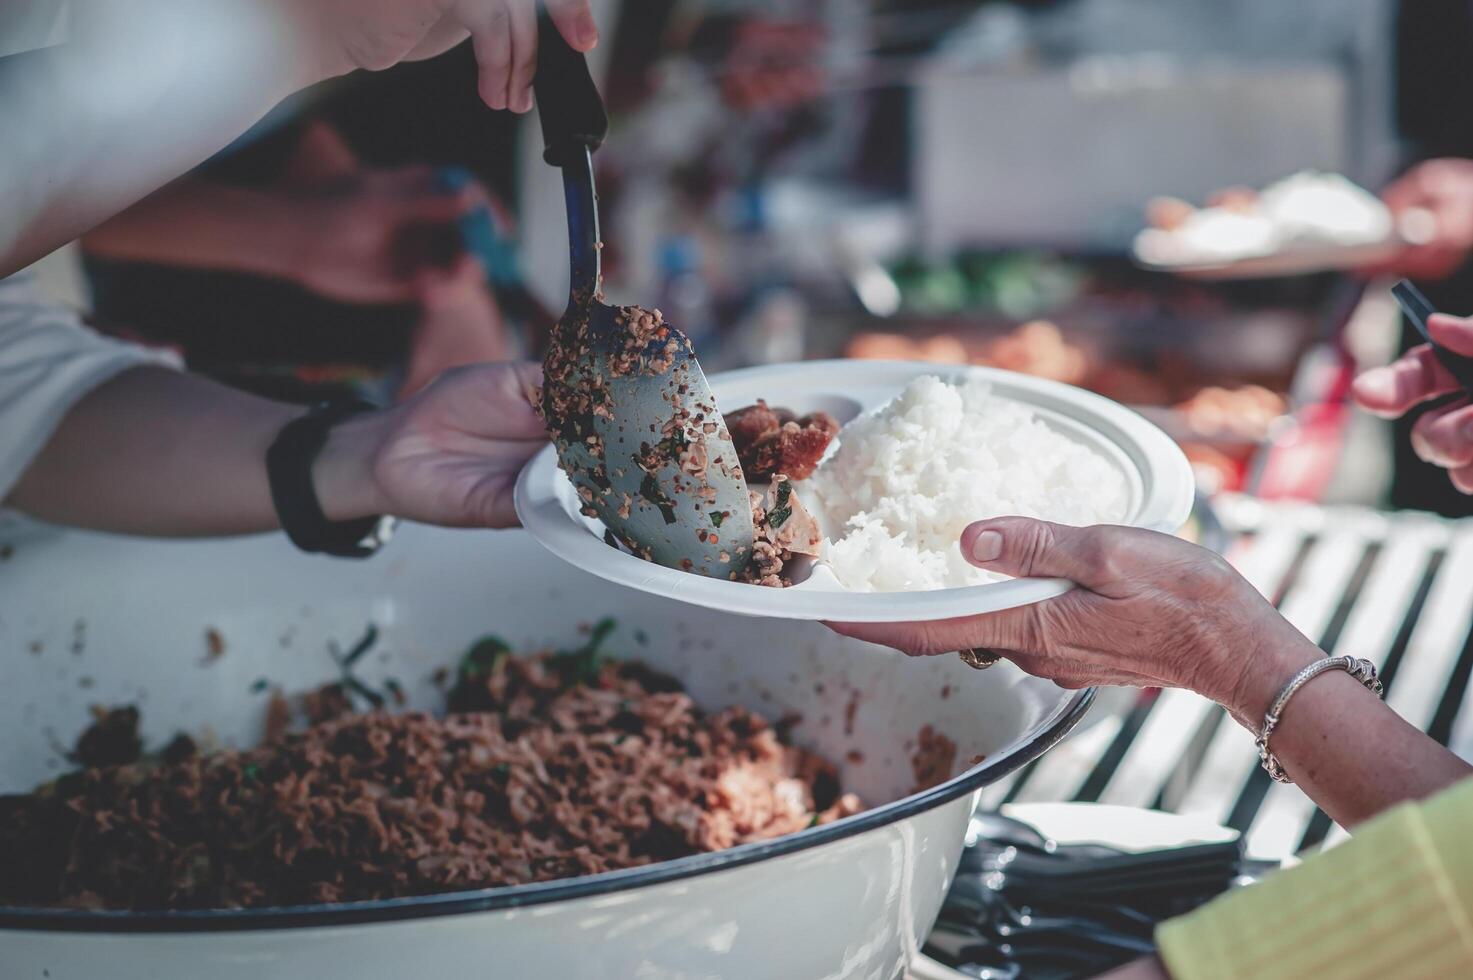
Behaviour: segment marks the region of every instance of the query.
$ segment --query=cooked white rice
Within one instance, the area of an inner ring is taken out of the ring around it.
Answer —
[[[1118,522],[1125,517],[1128,499],[1124,474],[1097,452],[1048,427],[1023,405],[994,396],[984,381],[952,385],[932,375],[914,380],[897,398],[877,412],[854,420],[841,431],[839,448],[807,482],[806,495],[816,504],[831,537],[825,554],[841,583],[855,591],[923,590],[979,584],[1003,578],[968,564],[959,551],[958,536],[970,522],[989,517],[1017,514],[1077,525]]]

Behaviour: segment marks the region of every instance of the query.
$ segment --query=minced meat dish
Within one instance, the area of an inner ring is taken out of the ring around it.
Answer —
[[[787,408],[773,407],[760,398],[756,403],[726,414],[728,427],[751,492],[755,539],[750,560],[740,575],[741,581],[778,588],[792,584],[786,568],[798,556],[818,557],[823,539],[817,523],[794,492],[792,483],[810,477],[841,427],[833,417],[821,411],[800,417]],[[766,483],[765,492],[754,489]]]
[[[776,588],[793,584],[787,574],[787,566],[798,556],[817,557],[821,552],[822,535],[816,521],[803,505],[786,474],[775,474],[765,494],[750,491],[756,537],[750,562],[742,572],[742,581]]]
[[[643,865],[790,833],[860,811],[858,798],[841,793],[832,763],[786,743],[778,728],[745,707],[706,713],[674,680],[639,663],[597,657],[595,642],[576,652],[514,657],[502,642],[487,639],[462,660],[444,715],[354,709],[353,682],[287,704],[273,698],[274,738],[253,749],[200,753],[189,740],[174,740],[162,754],[138,757],[137,711],[107,712],[84,740],[92,763],[27,795],[0,797],[0,904],[143,910],[248,907],[369,900],[525,883]],[[310,712],[309,725],[292,728],[288,717]]]

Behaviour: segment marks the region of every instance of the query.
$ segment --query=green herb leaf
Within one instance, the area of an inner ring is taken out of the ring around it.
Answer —
[[[657,449],[666,454],[671,461],[678,459],[679,454],[685,451],[689,444],[689,440],[683,427],[677,429],[664,439],[657,443]]]
[[[611,617],[605,617],[597,622],[593,627],[586,648],[591,652],[595,652],[616,627],[616,621]]]
[[[367,626],[364,636],[350,649],[348,653],[339,660],[340,666],[347,668],[351,666],[371,649],[378,639],[378,632],[376,626],[371,623]]]
[[[776,491],[774,507],[767,513],[767,521],[769,528],[778,529],[792,516],[792,510],[790,503],[793,490],[791,483],[785,480],[779,483]]]
[[[345,675],[341,683],[350,691],[359,695],[375,708],[382,708],[386,700],[384,696],[367,685],[357,678],[351,675]]]
[[[458,678],[462,681],[471,680],[492,675],[499,670],[511,653],[510,646],[497,636],[487,636],[473,644],[461,660],[457,668]]]
[[[727,514],[725,511],[715,511],[710,514],[710,520],[715,527],[720,528]]]
[[[571,651],[562,651],[554,656],[554,666],[569,683],[593,684],[597,679],[603,660],[598,654],[598,650],[616,626],[616,621],[611,616],[600,620],[591,628],[589,638],[581,647]]]
[[[666,524],[674,524],[677,519],[675,512],[675,501],[661,488],[659,483],[653,474],[647,472],[640,485],[640,496],[658,508]]]

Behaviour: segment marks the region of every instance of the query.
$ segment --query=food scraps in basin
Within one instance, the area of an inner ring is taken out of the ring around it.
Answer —
[[[743,707],[706,712],[673,679],[637,662],[607,660],[596,653],[603,627],[580,650],[517,657],[498,639],[481,640],[461,661],[445,714],[356,710],[350,689],[340,683],[288,705],[273,699],[275,713],[308,714],[308,727],[282,732],[258,748],[200,754],[191,743],[171,742],[171,755],[137,756],[136,710],[106,716],[109,744],[133,750],[122,765],[113,751],[101,753],[108,763],[72,772],[30,794],[0,797],[0,904],[144,910],[226,908],[373,900],[525,883],[638,866],[788,834],[860,811],[859,798],[841,792],[833,763],[784,742],[773,724]]]
[[[918,790],[939,784],[951,777],[955,764],[958,746],[949,738],[926,723],[918,732],[915,750],[911,758],[911,766]],[[973,759],[972,765],[982,760]]]

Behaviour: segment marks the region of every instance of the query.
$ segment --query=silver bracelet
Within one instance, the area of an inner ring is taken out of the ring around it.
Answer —
[[[1299,671],[1283,688],[1266,713],[1262,730],[1255,740],[1263,767],[1275,781],[1285,783],[1292,782],[1282,765],[1269,749],[1269,739],[1280,721],[1283,710],[1294,694],[1308,682],[1323,672],[1343,669],[1378,697],[1382,697],[1383,687],[1374,664],[1369,660],[1347,656],[1320,659]]]

